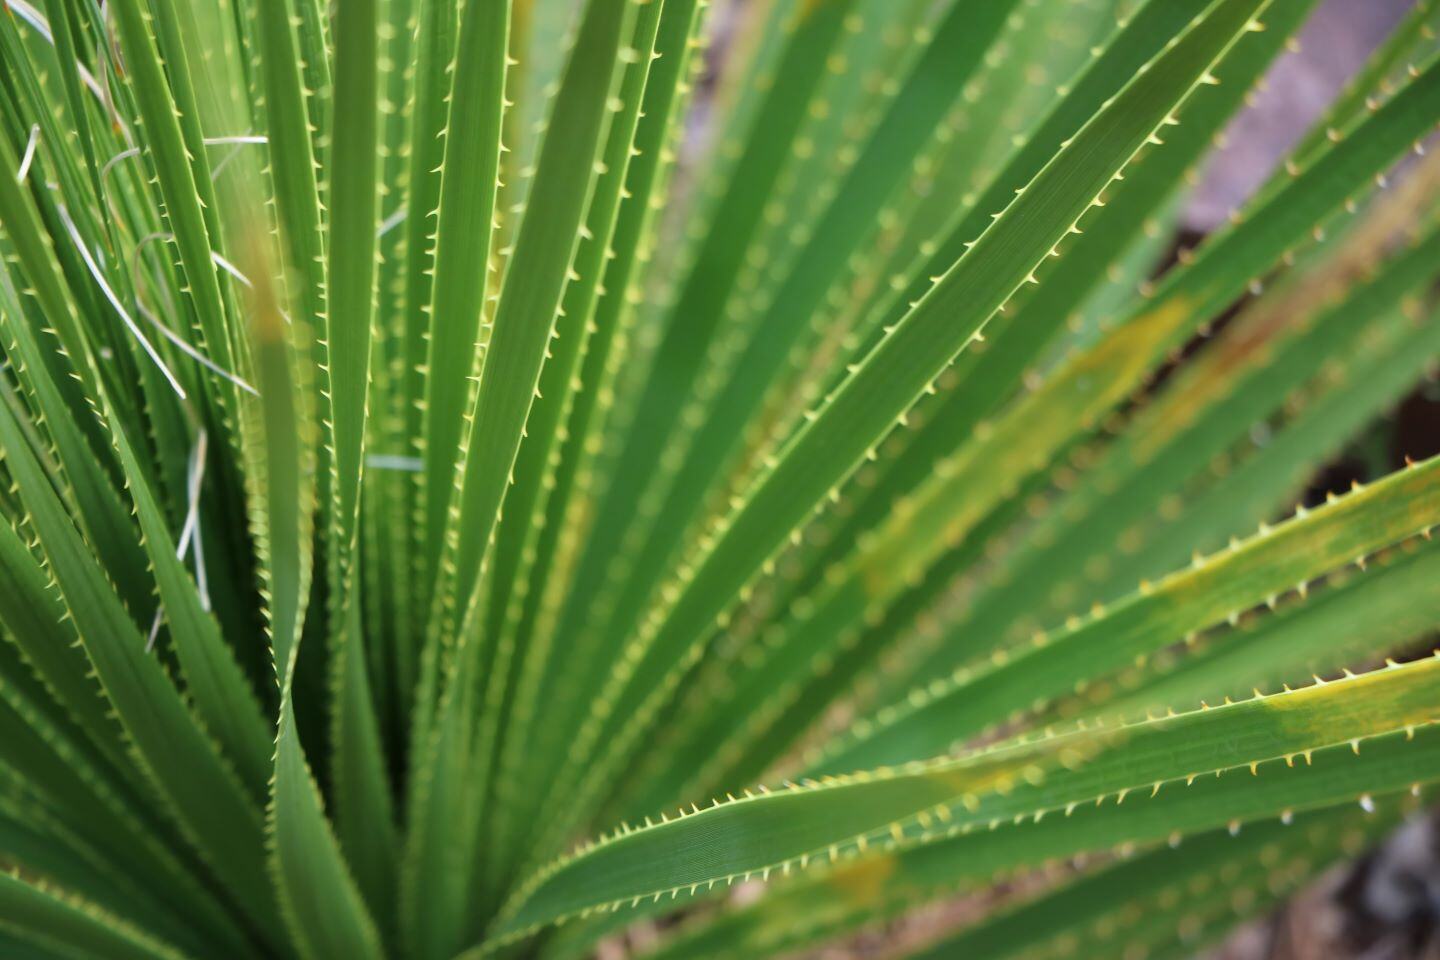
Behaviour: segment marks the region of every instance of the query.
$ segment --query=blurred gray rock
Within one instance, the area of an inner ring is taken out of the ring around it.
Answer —
[[[1283,55],[1276,63],[1250,107],[1234,120],[1228,131],[1226,147],[1215,154],[1187,208],[1186,227],[1203,232],[1215,228],[1263,182],[1397,22],[1413,4],[1413,0],[1323,0],[1299,35],[1300,50]]]

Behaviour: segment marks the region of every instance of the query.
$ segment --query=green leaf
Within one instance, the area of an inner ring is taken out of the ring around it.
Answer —
[[[1162,647],[1304,584],[1316,577],[1415,534],[1425,533],[1440,520],[1440,502],[1435,496],[1440,470],[1440,458],[1399,473],[1274,528],[1265,528],[1248,541],[1196,562],[1153,585],[1146,584],[1122,601],[1052,634],[1039,633],[1029,647],[1013,653],[998,653],[991,662],[916,689],[904,704],[876,714],[877,723],[857,723],[851,736],[831,745],[818,765],[825,770],[855,769],[943,753],[951,742],[967,738],[1103,676],[1156,653]]]
[[[325,239],[313,151],[309,129],[313,122],[308,112],[298,43],[291,19],[295,15],[286,0],[262,0],[255,17],[259,31],[258,51],[265,97],[268,147],[272,158],[271,173],[278,220],[286,246],[286,264],[299,287],[310,323],[318,323],[325,308]]]
[[[23,497],[85,651],[135,753],[135,759],[190,842],[206,859],[209,866],[239,899],[242,908],[261,928],[273,923],[274,914],[263,864],[262,822],[259,809],[221,757],[156,660],[145,651],[145,639],[131,621],[46,480],[8,408],[0,404],[0,443],[10,470],[24,492]]]
[[[807,784],[727,802],[634,830],[624,826],[610,837],[544,869],[519,890],[497,933],[502,939],[584,911],[740,878],[805,867],[811,859],[837,858],[842,847],[853,850],[937,828],[943,833],[1010,820],[1039,819],[1113,796],[1123,799],[1132,791],[1177,790],[1201,776],[1270,761],[1288,762],[1323,747],[1361,741],[1423,726],[1435,718],[1434,698],[1440,658],[1284,694],[1108,730],[1087,730],[1001,745],[957,760],[926,762]]]
[[[1265,184],[1203,242],[1175,233],[1202,159],[1313,8],[1314,0],[753,0],[707,23],[705,0],[228,0],[0,0],[0,846],[15,885],[0,893],[0,953],[28,956],[582,957],[613,938],[672,957],[774,956],[884,929],[916,906],[959,895],[1003,909],[934,949],[1010,954],[1075,940],[1081,952],[1174,954],[1353,851],[1344,822],[1375,833],[1440,777],[1439,658],[1352,676],[1430,635],[1438,459],[1387,476],[1401,402],[1434,370],[1438,163],[1400,160],[1431,137],[1440,106],[1436,0],[1419,0]],[[1381,481],[1288,521],[1277,510],[1336,484],[1325,464],[1355,462]],[[717,897],[731,882],[769,878],[763,897]],[[1004,892],[1064,880],[1027,907]],[[625,926],[683,909],[682,925]],[[675,820],[673,802],[721,796]],[[1344,679],[1293,690],[1311,671]]]
[[[1440,620],[1440,601],[1423,588],[1440,572],[1440,546],[1431,540],[1401,546],[1391,555],[1382,555],[1364,571],[1354,570],[1307,600],[1303,598],[1272,616],[1265,616],[1177,654],[1173,663],[1156,663],[1142,689],[1110,699],[1102,708],[1107,714],[1136,716],[1172,707],[1182,709],[1198,703],[1244,697],[1255,689],[1274,689],[1285,683],[1318,675],[1327,675],[1386,651],[1399,652]]]
[[[331,740],[335,832],[373,913],[387,918],[393,905],[398,848],[387,767],[372,695],[360,615],[358,541],[374,319],[378,208],[378,145],[377,0],[352,0],[337,12],[334,22],[334,126],[331,147],[345,161],[336,165],[327,191],[330,208],[327,243],[326,313],[322,330],[325,360],[322,393],[329,401],[327,424],[332,501],[329,505],[326,556],[334,713]]]
[[[679,416],[681,402],[698,375],[717,330],[730,289],[740,271],[745,251],[759,226],[765,204],[793,150],[792,145],[844,23],[856,0],[792,4],[783,29],[773,32],[779,45],[775,73],[757,104],[723,191],[669,313],[685,320],[668,324],[656,351],[614,466],[609,471],[602,504],[598,507],[569,589],[558,631],[563,637],[579,634],[602,590],[606,567],[619,551],[630,519]],[[605,662],[577,655],[568,668],[575,677],[586,678]],[[567,737],[575,719],[560,723]]]
[[[837,527],[826,536],[806,536],[818,545],[797,583],[780,585],[781,597],[820,596],[821,611],[783,616],[759,640],[768,652],[751,651],[738,663],[713,663],[707,704],[677,722],[692,721],[691,738],[674,752],[677,764],[691,771],[694,755],[713,755],[712,766],[698,780],[707,785],[748,782],[791,745],[793,739],[881,655],[895,636],[979,558],[978,550],[996,534],[994,519],[927,570],[924,583],[887,608],[881,624],[834,600],[834,592],[854,598],[859,590],[815,591],[822,577],[843,561],[866,531],[884,522],[896,504],[932,473],[937,461],[971,437],[982,417],[993,413],[1020,381],[1023,368],[1037,358],[1048,339],[1121,249],[1209,144],[1211,139],[1310,7],[1300,2],[1267,8],[1265,31],[1243,35],[1212,71],[1222,82],[1201,87],[1180,112],[1181,123],[1159,144],[1138,158],[1108,193],[1105,207],[1087,218],[1087,231],[1067,246],[1054,268],[1041,270],[1042,284],[1015,310],[992,321],[1001,334],[952,370],[957,381],[935,406],[916,415],[925,425],[895,432],[903,439],[898,455],[882,450],[879,480],[872,485],[851,484],[856,508],[846,513],[828,512]],[[1045,575],[1028,575],[1022,583],[1038,592],[1055,577],[1053,555],[1037,546],[1033,552],[1046,558]],[[799,668],[804,680],[791,673],[799,663],[780,651],[787,646],[802,651],[823,669]],[[1232,431],[1251,421],[1234,414],[1221,420]],[[949,644],[932,659],[974,646]],[[1090,536],[1085,544],[1105,543],[1104,537]],[[1185,451],[1203,461],[1204,451]]]
[[[568,418],[546,516],[535,549],[534,569],[517,630],[517,648],[521,659],[497,788],[513,796],[521,819],[510,838],[517,847],[536,824],[528,812],[529,801],[549,772],[549,763],[559,761],[559,723],[536,724],[543,704],[571,701],[589,678],[574,675],[572,660],[556,647],[556,621],[570,591],[573,561],[586,539],[591,521],[591,495],[597,479],[597,464],[618,383],[622,380],[639,309],[639,279],[651,256],[666,176],[674,160],[670,144],[683,130],[681,124],[697,31],[703,23],[699,4],[676,0],[665,5],[655,43],[658,59],[651,65],[634,140],[634,147],[611,247],[616,256],[608,264],[579,374],[580,383]]]
[[[404,222],[397,229],[404,230],[403,298],[404,314],[399,340],[401,378],[397,384],[406,399],[401,435],[408,439],[401,453],[425,455],[422,438],[432,417],[427,406],[414,401],[433,391],[426,368],[434,291],[435,251],[433,239],[442,183],[451,83],[447,70],[455,58],[459,21],[454,0],[427,0],[421,4],[416,24],[415,80],[411,97]],[[400,623],[409,652],[398,665],[408,679],[401,687],[408,701],[413,698],[424,625],[431,588],[425,575],[438,555],[438,545],[425,538],[429,527],[422,511],[428,486],[425,480],[405,485],[407,495],[401,506],[413,528],[409,539],[422,567],[409,596],[412,624]],[[451,495],[452,486],[445,488],[447,502]]]
[[[577,248],[583,219],[598,173],[594,159],[611,120],[611,98],[619,73],[620,55],[635,8],[631,0],[590,0],[541,146],[532,190],[508,260],[465,444],[465,462],[456,501],[456,526],[467,531],[465,538],[451,541],[440,575],[452,586],[440,597],[441,613],[432,618],[432,627],[443,634],[459,626],[464,633],[478,612],[480,577],[510,478]]]
[[[1064,863],[1066,858],[1094,851],[1124,855],[1140,845],[1181,842],[1188,834],[1225,828],[1242,836],[1252,823],[1302,817],[1305,812],[1363,799],[1375,804],[1403,790],[1425,797],[1415,786],[1434,780],[1440,768],[1440,737],[1432,726],[1369,740],[1357,754],[1349,744],[1316,751],[1304,762],[1274,761],[1260,766],[1256,777],[1245,767],[1218,777],[1203,776],[1181,789],[1128,793],[1122,803],[1083,803],[1067,815],[996,822],[968,830],[937,825],[930,842],[898,844],[866,856],[844,854],[835,867],[813,866],[809,874],[785,881],[758,903],[731,910],[674,943],[664,957],[730,956],[746,949],[782,949],[793,940],[814,941],[886,919],[925,900],[1015,877],[1015,871]],[[805,916],[809,922],[797,932],[794,917]]]
[[[924,960],[955,956],[1016,958],[1068,944],[1095,958],[1132,956],[1141,949],[1150,957],[1185,957],[1248,917],[1257,916],[1339,858],[1353,855],[1395,827],[1397,802],[1391,801],[1384,812],[1367,813],[1354,806],[1302,815],[1289,823],[1261,823],[1236,834],[1220,832],[1194,837],[1176,847],[1154,851],[1100,871],[947,938],[915,956]]]
[[[474,392],[471,382],[481,368],[481,328],[486,298],[494,293],[491,239],[499,172],[510,2],[490,2],[468,6],[462,17],[454,64],[454,82],[445,129],[433,239],[434,275],[428,303],[429,323],[425,369],[424,504],[421,549],[429,565],[437,565],[444,548],[444,532],[457,486],[457,465],[462,462],[460,443]]]
[[[883,571],[885,590],[917,576],[933,553],[919,545],[928,538],[936,551],[961,539],[969,527],[1002,499],[1020,479],[1043,466],[1080,430],[1092,426],[1129,394],[1162,356],[1242,293],[1264,264],[1272,263],[1309,236],[1316,218],[1342,205],[1351,193],[1368,188],[1373,177],[1432,123],[1433,102],[1440,91],[1440,70],[1432,66],[1360,124],[1246,220],[1208,240],[1189,267],[1169,273],[1153,294],[1096,346],[1069,359],[1036,391],[1025,395],[976,438],[937,466],[931,479],[914,494],[913,505],[876,535],[877,542],[900,544],[895,535],[903,529],[909,532],[901,559],[878,548],[867,548],[871,571]]]
[[[9,874],[0,874],[0,926],[35,946],[75,956],[101,956],[123,960],[130,958],[137,960],[177,960],[185,955],[162,941],[135,928],[72,896],[35,886]]]
[[[871,447],[1016,290],[1203,75],[1253,16],[1255,4],[1225,2],[1200,19],[1075,137],[823,405],[754,484],[692,566],[680,567],[672,600],[625,649],[571,751],[571,766],[589,765],[580,801],[564,796],[567,809],[580,814],[594,786],[630,750],[678,681],[677,674],[701,656],[710,627],[834,486],[853,471]],[[885,579],[902,570],[875,566]],[[597,746],[603,746],[603,761],[593,759]]]
[[[1216,511],[1210,493],[1198,498],[1206,474],[1221,456],[1248,439],[1252,423],[1273,423],[1283,410],[1294,411],[1301,391],[1325,390],[1329,377],[1310,387],[1323,370],[1364,363],[1369,341],[1398,335],[1424,354],[1423,333],[1413,338],[1400,332],[1410,323],[1393,314],[1397,305],[1433,275],[1436,235],[1432,231],[1379,267],[1370,240],[1360,236],[1275,287],[1197,352],[1194,364],[1169,381],[1129,421],[1116,441],[1072,463],[1086,463],[1081,477],[1039,519],[1024,542],[1003,560],[967,613],[939,634],[938,644],[892,680],[893,696],[995,649],[1019,641],[1095,601],[1107,601],[1130,591],[1139,579],[1158,576],[1183,562],[1193,550],[1212,548],[1288,504],[1299,476],[1276,483],[1251,482],[1223,497],[1227,505]],[[1281,457],[1296,474],[1315,468],[1330,449],[1306,455],[1286,439],[1271,438],[1288,448]],[[1164,519],[1178,508],[1192,532],[1171,538]],[[1328,288],[1347,285],[1350,275],[1379,271],[1329,301]],[[1390,211],[1381,209],[1368,225],[1383,228],[1358,231],[1388,235]],[[1363,419],[1374,406],[1352,397],[1342,402]],[[1118,555],[1096,558],[1098,544],[1118,544]],[[1213,533],[1194,532],[1207,516]],[[1348,435],[1340,422],[1332,421],[1335,436]],[[1279,437],[1286,438],[1291,427],[1277,423]]]
[[[13,179],[0,177],[0,215],[6,224],[6,237],[25,273],[29,291],[45,314],[55,333],[61,348],[86,386],[92,385],[95,377],[86,340],[78,324],[75,310],[58,268],[50,254],[52,247],[34,203]],[[19,169],[19,160],[7,139],[0,136],[0,162],[8,169]]]
[[[933,29],[933,37],[901,84],[891,104],[836,189],[835,196],[815,226],[813,240],[805,246],[735,362],[732,375],[705,403],[704,419],[686,440],[686,455],[678,472],[645,520],[647,533],[625,580],[608,603],[609,618],[602,627],[602,662],[613,660],[646,609],[658,581],[673,569],[677,549],[683,544],[701,509],[713,496],[768,387],[808,325],[828,289],[868,231],[890,195],[977,65],[1014,5],[1013,0],[985,0],[981,4],[955,3]]]
[[[191,701],[207,729],[215,736],[257,802],[265,795],[273,750],[270,727],[211,614],[205,610],[192,580],[182,566],[153,494],[142,481],[132,480],[130,491],[144,536],[144,543],[159,586],[162,607],[182,669]],[[112,437],[126,474],[138,478],[141,474],[135,452],[125,432],[112,420]],[[206,453],[202,444],[197,461],[204,462]]]
[[[201,197],[182,132],[178,110],[167,85],[160,60],[138,0],[126,0],[114,7],[114,20],[147,133],[148,158],[155,164],[165,209],[180,254],[186,287],[199,321],[204,341],[196,345],[223,369],[235,369],[232,335],[226,324],[226,312],[211,254],[216,245],[207,225]]]
[[[1180,124],[1169,128],[1162,144],[1151,144],[1106,192],[1105,206],[1087,216],[1085,232],[1064,242],[1059,259],[1036,272],[1041,281],[1011,310],[991,320],[983,348],[963,356],[954,383],[914,431],[898,431],[904,449],[880,463],[884,478],[859,495],[863,498],[828,545],[822,558],[834,560],[852,548],[857,538],[880,523],[894,501],[910,492],[930,474],[938,461],[968,440],[985,418],[994,415],[1021,384],[1025,371],[1033,366],[1130,241],[1148,227],[1150,219],[1210,147],[1213,139],[1314,4],[1300,0],[1270,4],[1265,13],[1266,30],[1242,36],[1210,72],[1220,82],[1197,89],[1177,114]],[[1158,33],[1146,20],[1177,15],[1176,5],[1151,4],[1145,8],[1146,19],[1135,17],[1045,123],[1014,156],[991,190],[999,203],[1000,189],[1037,165],[1037,145],[1057,140],[1075,121],[1076,110],[1094,103],[1105,91],[1100,79],[1127,69]],[[923,293],[926,274],[911,281],[898,300],[870,313],[871,324],[897,316],[899,305]],[[951,238],[971,238],[981,228],[972,215],[951,231]],[[932,259],[927,265],[932,272],[944,266]],[[993,204],[977,203],[974,210],[986,210]]]
[[[247,411],[264,457],[252,494],[269,593],[268,613],[275,672],[280,686],[280,704],[266,836],[273,893],[296,951],[307,959],[334,956],[381,957],[380,937],[324,812],[322,799],[299,739],[293,703],[295,671],[311,580],[311,536],[315,499],[313,423],[308,406],[309,384],[302,379],[309,348],[303,324],[286,327],[268,284],[253,288],[250,315],[259,396]]]
[[[467,535],[448,540],[422,670],[440,672],[437,649],[443,644],[457,647],[445,669],[433,726],[418,725],[417,758],[407,870],[407,905],[427,916],[413,928],[424,940],[423,955],[453,951],[474,921],[463,901],[474,865],[478,804],[489,784],[474,785],[473,776],[483,777],[490,760],[474,775],[469,710],[472,694],[468,687],[493,663],[493,637],[479,637],[484,593],[481,577],[555,325],[566,283],[570,280],[581,224],[599,172],[592,158],[605,137],[611,115],[612,90],[618,80],[621,50],[636,8],[627,0],[592,0],[587,6],[539,156],[533,190],[508,261],[470,421],[454,525]],[[475,794],[435,787],[467,781]],[[421,712],[431,709],[422,691]],[[422,690],[437,690],[422,677]]]
[[[10,801],[4,805],[7,854],[24,863],[28,878],[47,878],[191,949],[202,945],[232,955],[251,946],[248,936],[208,885],[198,882],[194,864],[147,804],[150,794],[134,789],[114,773],[114,768],[91,757],[66,729],[44,717],[38,704],[7,683],[0,683],[0,722],[7,747],[6,781]]]
[[[497,528],[488,631],[497,637],[483,704],[477,748],[481,765],[499,764],[499,741],[509,721],[509,704],[516,693],[517,654],[524,655],[518,636],[529,592],[539,586],[538,541],[543,532],[560,458],[563,435],[577,393],[585,387],[577,378],[590,342],[610,258],[615,256],[615,234],[622,204],[647,204],[649,195],[637,196],[625,187],[641,111],[646,100],[652,63],[665,55],[656,49],[657,36],[667,15],[671,33],[687,39],[697,10],[693,0],[678,0],[674,4],[650,2],[638,8],[618,97],[619,108],[609,127],[601,167],[555,327],[554,340],[545,362],[514,470],[514,482],[506,495],[505,510],[511,519]],[[515,784],[502,773],[493,780],[494,804],[502,802],[497,793]],[[679,71],[668,71],[657,78],[660,83],[677,83]],[[492,871],[504,869],[498,849],[490,857]],[[507,831],[492,821],[490,828],[504,836]]]

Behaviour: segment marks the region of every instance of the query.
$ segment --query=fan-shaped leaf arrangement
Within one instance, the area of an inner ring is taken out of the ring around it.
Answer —
[[[937,934],[932,956],[1170,955],[1194,948],[1384,832],[1440,779],[1440,663],[1428,646],[1440,616],[1440,459],[1392,469],[1375,453],[1369,484],[1327,499],[1305,491],[1320,467],[1376,430],[1440,357],[1440,166],[1422,153],[1440,117],[1435,0],[1420,0],[1284,163],[1223,227],[1175,250],[1177,212],[1229,124],[1310,16],[1316,0],[762,0],[709,7],[704,0],[4,0],[0,44],[0,857],[0,951],[7,957],[570,957],[662,911],[685,914],[656,949],[671,958],[779,955],[880,925],[918,904],[1007,884],[1016,891],[978,925]],[[745,880],[769,882],[759,897],[725,895]]]

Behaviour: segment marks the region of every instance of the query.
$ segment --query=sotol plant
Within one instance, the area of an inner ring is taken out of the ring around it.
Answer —
[[[599,940],[683,911],[657,949],[675,959],[783,954],[882,925],[917,905],[962,895],[1000,906],[964,930],[930,929],[935,956],[1168,956],[1192,950],[1393,826],[1440,775],[1440,664],[1424,641],[1440,621],[1440,459],[1411,465],[1343,495],[1296,508],[1316,470],[1395,406],[1440,355],[1431,288],[1440,269],[1440,164],[1418,154],[1440,118],[1435,0],[1421,0],[1269,182],[1205,240],[1167,259],[1179,205],[1214,143],[1313,10],[1310,0],[749,0],[716,90],[695,94],[708,13],[702,0],[5,0],[0,24],[0,913],[5,957],[581,957]],[[760,897],[727,894],[737,881],[769,881]]]

